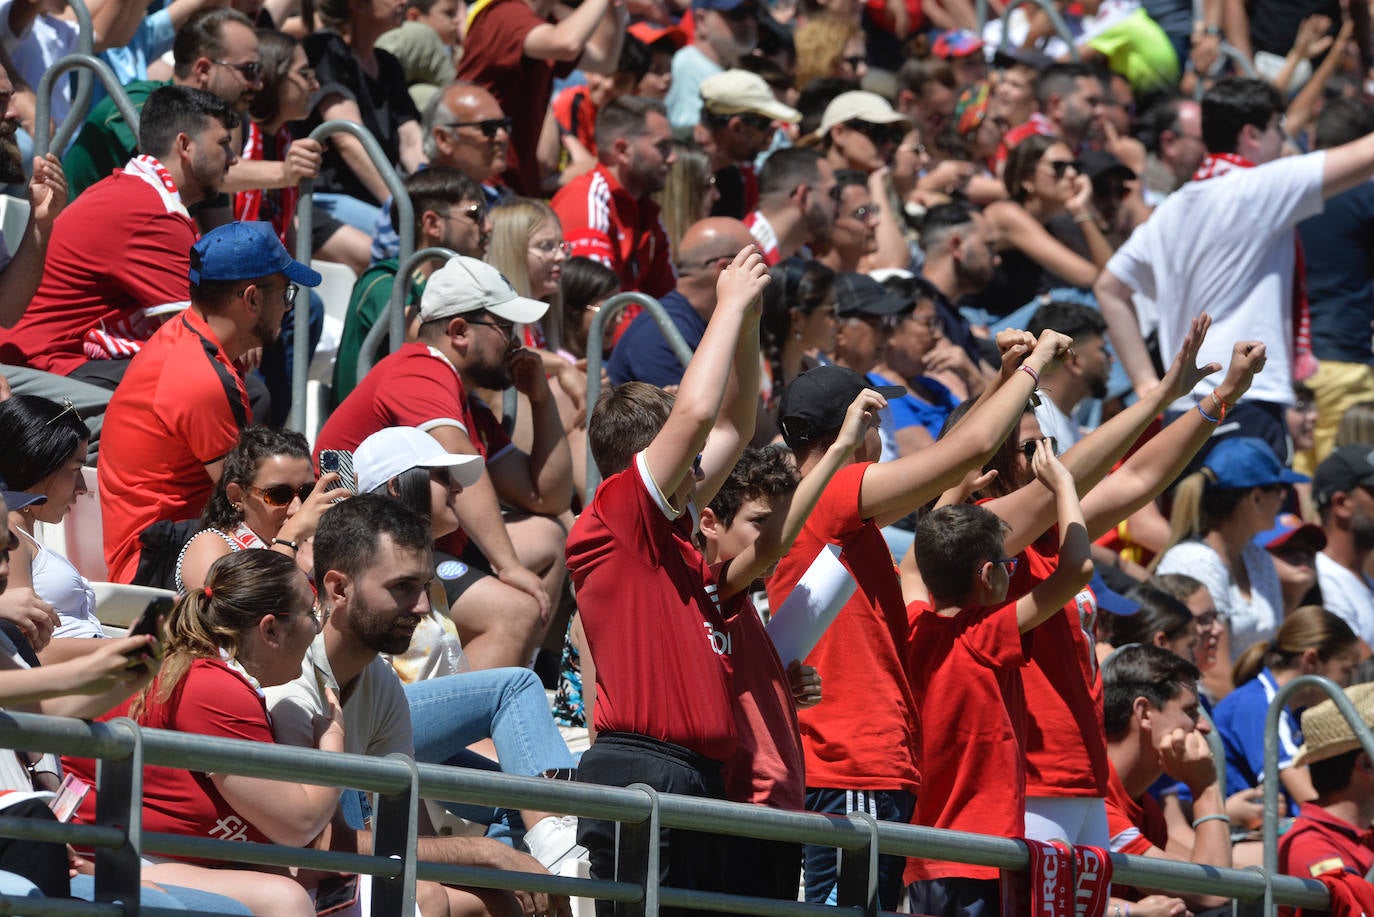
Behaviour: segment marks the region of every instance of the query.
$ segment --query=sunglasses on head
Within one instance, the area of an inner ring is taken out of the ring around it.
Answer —
[[[298,498],[303,502],[308,498],[315,488],[315,482],[310,482],[294,488],[287,484],[278,484],[263,488],[253,486],[249,488],[250,492],[260,496],[267,505],[275,507],[289,506],[294,499]]]
[[[1077,174],[1083,174],[1084,167],[1082,162],[1078,160],[1052,160],[1047,163],[1052,169],[1056,179],[1062,179],[1068,170],[1071,166]]]
[[[1042,440],[1027,440],[1019,444],[1018,449],[1028,461],[1033,459],[1038,443]],[[1059,454],[1056,437],[1043,437],[1043,441],[1047,443],[1051,452],[1056,456]]]

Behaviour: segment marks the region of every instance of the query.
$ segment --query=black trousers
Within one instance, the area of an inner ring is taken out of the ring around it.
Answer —
[[[0,838],[0,870],[17,874],[33,882],[47,898],[66,898],[70,896],[70,885],[67,850],[65,845],[7,838]],[[4,817],[27,818],[56,821],[45,800],[30,799],[5,808],[3,812]]]

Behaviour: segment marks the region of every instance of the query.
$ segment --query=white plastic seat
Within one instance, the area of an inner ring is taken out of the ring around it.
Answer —
[[[126,629],[133,624],[151,601],[158,598],[176,598],[176,592],[152,587],[104,582],[93,582],[92,587],[95,593],[97,617],[105,627]]]
[[[3,233],[8,254],[12,256],[24,234],[30,213],[30,203],[26,200],[5,194],[0,196],[0,229]]]

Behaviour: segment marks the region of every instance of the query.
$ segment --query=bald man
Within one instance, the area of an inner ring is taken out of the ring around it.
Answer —
[[[741,221],[728,218],[708,218],[692,225],[684,235],[678,247],[677,264],[678,281],[675,289],[663,297],[661,302],[688,345],[694,352],[716,306],[716,285],[718,277],[740,250],[754,242],[748,227]],[[616,384],[631,381],[642,381],[661,387],[679,384],[684,370],[650,315],[643,313],[636,317],[617,343],[607,366],[611,381]]]
[[[438,94],[425,115],[425,149],[430,164],[458,169],[482,186],[489,205],[496,203],[506,193],[495,180],[506,170],[511,124],[494,96],[484,88],[464,81],[454,81]]]

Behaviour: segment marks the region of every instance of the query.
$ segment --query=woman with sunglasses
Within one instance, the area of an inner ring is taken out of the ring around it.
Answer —
[[[192,590],[178,601],[165,619],[162,666],[151,686],[101,719],[128,716],[145,727],[273,744],[274,740],[262,690],[298,678],[305,653],[321,627],[310,582],[290,557],[257,548],[221,558],[209,570],[204,587]],[[338,807],[340,789],[301,783],[161,767],[144,768],[143,823],[145,830],[201,837],[298,846],[308,845],[323,831]],[[201,889],[234,898],[265,917],[313,917],[315,910],[307,891],[292,878],[203,860],[145,855],[142,879]],[[328,694],[332,714],[315,720],[315,745],[320,751],[344,752],[343,717],[336,698]],[[89,783],[95,778],[94,760],[64,758],[66,770]],[[94,821],[96,794],[92,790],[83,799],[79,816],[90,824]]]
[[[1067,287],[1089,290],[1114,250],[1099,228],[1092,206],[1092,183],[1068,146],[1054,137],[1035,135],[1021,142],[1009,152],[1002,178],[1011,200],[990,203],[984,211],[1002,255],[1002,263],[990,284],[972,300],[993,315],[1004,316],[1052,289]]]
[[[238,443],[225,457],[222,475],[201,517],[202,529],[187,543],[177,562],[176,585],[182,593],[203,586],[208,569],[221,557],[249,548],[269,549],[292,558],[308,573],[312,567],[309,545],[321,514],[335,501],[351,494],[339,485],[339,474],[330,472],[316,482],[307,441],[299,433],[262,426],[250,426],[242,432]]]

